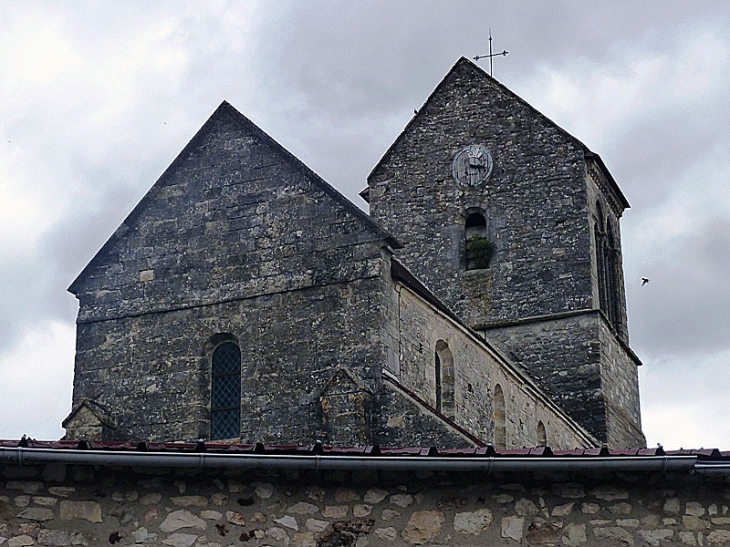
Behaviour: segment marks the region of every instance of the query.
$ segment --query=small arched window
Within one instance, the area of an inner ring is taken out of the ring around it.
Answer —
[[[440,340],[436,342],[435,353],[436,410],[441,413],[450,418],[454,417],[455,404],[454,399],[454,362],[453,355],[445,341]]]
[[[494,446],[498,449],[506,449],[506,418],[505,399],[503,391],[500,385],[496,384],[494,391],[493,405],[494,421]]]
[[[537,428],[537,446],[543,447],[547,446],[547,442],[546,429],[542,421],[538,421]]]
[[[489,267],[494,248],[493,243],[488,239],[487,234],[486,218],[479,211],[468,215],[465,222],[465,264],[466,270],[485,269]]]
[[[211,398],[211,440],[240,438],[241,419],[240,415],[241,407],[241,354],[239,346],[233,342],[227,341],[217,346],[213,352],[212,363]]]

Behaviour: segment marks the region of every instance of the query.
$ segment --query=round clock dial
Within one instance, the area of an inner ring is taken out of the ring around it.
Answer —
[[[480,145],[470,145],[458,152],[454,158],[452,165],[452,175],[456,182],[464,186],[475,187],[480,185],[486,182],[492,174],[493,166],[493,159],[491,154],[488,149]]]

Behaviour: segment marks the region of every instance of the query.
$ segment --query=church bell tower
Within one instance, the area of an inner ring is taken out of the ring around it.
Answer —
[[[522,366],[563,409],[602,441],[616,447],[645,446],[640,423],[637,367],[641,363],[629,347],[620,245],[619,220],[628,203],[600,158],[577,140],[465,58],[458,61],[372,171],[363,197],[370,203],[370,215],[405,245],[397,255],[466,324],[502,349],[509,359]]]

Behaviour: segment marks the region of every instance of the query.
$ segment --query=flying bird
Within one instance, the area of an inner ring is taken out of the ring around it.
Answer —
[[[643,277],[641,278],[642,282],[642,287],[651,281],[647,278]]]

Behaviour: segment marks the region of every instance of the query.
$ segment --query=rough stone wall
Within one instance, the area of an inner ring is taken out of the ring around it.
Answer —
[[[74,397],[92,399],[112,410],[118,427],[115,439],[120,440],[171,440],[209,438],[209,413],[212,337],[220,332],[232,335],[242,349],[242,379],[241,438],[243,442],[296,443],[308,444],[321,437],[322,419],[319,399],[327,383],[340,367],[349,367],[373,391],[377,390],[384,357],[380,336],[380,308],[381,280],[377,277],[356,282],[336,284],[181,310],[79,325],[79,342],[102,338],[90,348],[78,348]],[[337,439],[330,434],[328,442],[336,443]]]
[[[234,341],[242,348],[242,440],[275,443],[313,443],[321,426],[320,392],[338,367],[348,367],[375,392],[385,356],[381,340],[382,310],[381,249],[387,238],[369,219],[229,106],[223,104],[71,287],[79,299],[74,405],[88,398],[103,406],[118,424],[115,439],[162,440],[209,438],[210,363],[217,335]]]
[[[637,447],[646,446],[640,423],[637,364],[608,328],[600,312],[595,310],[573,315],[492,328],[485,332],[487,338],[497,341],[538,383],[561,408],[598,438],[613,447]]]
[[[560,478],[533,480],[527,473],[518,476],[444,475],[430,473],[302,472],[184,472],[54,466],[38,467],[4,467],[0,481],[0,545],[4,547],[42,546],[161,545],[176,547],[246,545],[269,545],[277,547],[358,547],[394,545],[486,545],[503,546],[534,545],[575,547],[610,546],[714,546],[730,544],[730,491],[726,483],[705,481],[698,477],[675,477],[671,475],[607,475],[602,478]]]
[[[538,321],[492,328],[484,332],[487,339],[494,340],[507,351],[508,355],[523,367],[538,383],[556,403],[572,417],[601,440],[606,441],[605,407],[601,395],[600,360],[600,346],[598,340],[598,323],[596,317],[586,314],[580,314],[571,317]]]
[[[581,145],[464,58],[443,81],[374,170],[368,180],[370,215],[406,245],[397,255],[432,291],[471,326],[499,321],[592,307],[591,260],[591,240],[587,208],[584,152]],[[476,143],[487,147],[495,158],[492,178],[482,186],[464,187],[452,179],[452,160],[461,149]],[[486,217],[488,237],[496,246],[489,269],[465,271],[464,252],[464,228],[467,212],[479,209]]]
[[[438,342],[447,347],[453,359],[454,422],[487,442],[494,442],[494,420],[493,393],[498,383],[505,394],[507,447],[537,446],[538,422],[542,422],[546,430],[548,443],[555,448],[569,448],[594,446],[588,436],[522,376],[506,365],[501,357],[461,325],[438,310],[403,284],[398,284],[392,294],[399,302],[399,330],[400,366],[396,376],[399,382],[436,409],[436,379],[435,356]]]
[[[80,301],[79,323],[196,306],[350,280],[370,275],[371,261],[379,258],[379,252],[365,243],[383,240],[384,235],[362,220],[366,217],[343,198],[334,199],[326,184],[234,110],[224,105],[218,110],[145,197],[70,288]]]

